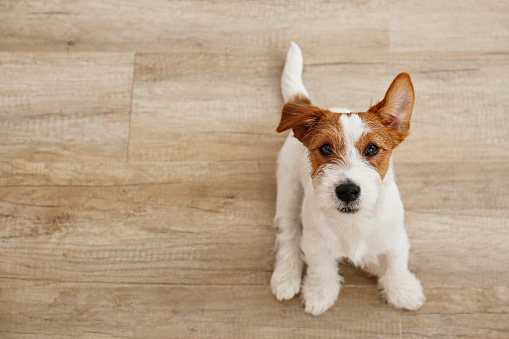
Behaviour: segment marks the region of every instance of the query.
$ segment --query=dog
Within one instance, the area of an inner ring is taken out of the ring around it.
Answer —
[[[404,209],[396,183],[391,158],[392,151],[408,136],[414,101],[414,91],[410,76],[406,73],[398,74],[387,91],[383,100],[369,108],[367,112],[353,113],[345,109],[334,108],[329,110],[313,106],[302,80],[303,58],[299,45],[291,42],[283,72],[281,87],[285,103],[277,132],[291,131],[278,155],[276,213],[273,224],[277,227],[275,268],[271,278],[271,290],[278,300],[289,300],[301,291],[306,312],[316,316],[331,308],[338,297],[343,279],[338,272],[338,261],[347,258],[358,267],[377,277],[382,294],[393,307],[413,310],[420,308],[425,301],[420,281],[408,270],[409,241],[404,225]],[[306,275],[301,284],[304,262],[307,266]]]

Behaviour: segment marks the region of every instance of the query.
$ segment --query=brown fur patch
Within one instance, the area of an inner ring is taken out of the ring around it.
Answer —
[[[384,99],[375,105],[369,108],[368,112],[377,114],[384,126],[388,128],[394,140],[399,144],[409,135],[410,121],[413,109],[415,95],[412,83],[410,77],[407,73],[400,73],[393,81],[386,93]]]
[[[310,99],[306,97],[303,93],[299,93],[295,95],[290,99],[291,104],[292,103],[296,103],[300,104],[311,105],[311,103]]]
[[[309,149],[309,159],[312,167],[312,171],[311,175],[314,177],[326,164],[333,163],[340,164],[344,162],[343,156],[345,145],[345,141],[342,136],[342,126],[338,122],[340,114],[327,111],[325,113],[317,124],[316,128],[308,136],[303,143]],[[332,150],[332,154],[328,156],[325,156],[320,153],[320,148],[325,144],[329,144]]]
[[[388,170],[392,151],[409,135],[410,122],[414,101],[414,91],[409,75],[405,73],[401,73],[395,78],[382,101],[370,108],[368,112],[357,113],[370,131],[362,135],[356,143],[356,147],[359,152],[375,169],[383,180]],[[335,163],[340,164],[344,162],[342,156],[345,146],[345,142],[342,138],[342,127],[339,121],[339,115],[344,114],[350,116],[355,113],[335,113],[310,105],[309,99],[299,93],[291,100],[298,103],[288,103],[284,105],[280,124],[275,131],[282,132],[292,128],[295,137],[309,149],[309,158],[312,168],[311,176],[315,176],[327,163]],[[377,154],[373,156],[368,156],[363,152],[370,143],[375,144],[379,149]],[[332,155],[325,156],[320,153],[320,148],[327,143],[332,149]]]
[[[326,111],[315,106],[292,103],[286,103],[283,107],[281,119],[276,131],[279,133],[289,129],[293,129],[294,135],[296,138],[302,142],[305,137],[316,125]]]
[[[294,136],[308,148],[309,152],[309,157],[312,167],[312,177],[326,164],[333,162],[340,163],[343,161],[340,155],[345,145],[342,139],[341,126],[338,121],[340,114],[321,109],[315,106],[287,103],[283,108],[281,121],[277,129],[277,133],[288,129],[293,128]],[[328,156],[323,156],[320,152],[320,147],[327,143],[331,146],[333,153]]]
[[[356,143],[356,147],[358,151],[372,166],[379,174],[382,180],[385,176],[389,168],[392,151],[397,145],[391,132],[382,123],[376,114],[368,112],[358,114],[362,121],[365,123],[369,130],[369,132],[362,135]],[[364,151],[371,142],[379,148],[378,153],[373,156],[366,156]]]

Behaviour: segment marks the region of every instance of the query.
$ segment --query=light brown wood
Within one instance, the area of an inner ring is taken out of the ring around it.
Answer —
[[[0,52],[0,133],[2,137],[0,144],[0,159],[5,160],[23,159],[38,162],[69,161],[125,161],[127,156],[127,148],[133,67],[133,53],[75,53],[71,54],[53,53],[10,53]]]
[[[285,3],[220,1],[46,1],[0,1],[0,338],[295,338],[451,338],[505,338],[509,336],[509,161],[507,108],[509,81],[509,7],[507,1],[365,1],[329,2],[296,0]],[[335,306],[318,318],[305,314],[299,298],[280,303],[272,295],[268,286],[273,266],[276,155],[286,136],[275,133],[281,110],[280,75],[290,39],[299,43],[305,55],[304,80],[316,105],[344,106],[357,111],[367,110],[371,101],[380,100],[395,75],[404,70],[412,75],[416,96],[410,136],[395,152],[397,178],[406,210],[406,226],[411,241],[410,268],[421,278],[428,301],[418,312],[395,310],[380,296],[374,281],[346,263],[340,266],[346,283]]]

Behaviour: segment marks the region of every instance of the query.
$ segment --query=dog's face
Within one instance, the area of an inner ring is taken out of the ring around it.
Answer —
[[[343,114],[330,112],[311,105],[287,103],[283,108],[281,121],[276,131],[280,132],[292,128],[295,136],[309,151],[309,158],[312,170],[311,175],[319,208],[328,215],[339,212],[343,214],[353,214],[361,211],[368,212],[375,209],[384,178],[389,168],[392,150],[400,144],[409,133],[410,119],[414,102],[414,91],[409,75],[401,72],[394,80],[382,101],[369,109],[368,112]]]

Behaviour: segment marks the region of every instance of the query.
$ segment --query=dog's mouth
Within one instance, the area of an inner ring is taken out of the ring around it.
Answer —
[[[342,213],[352,214],[358,212],[359,210],[360,209],[352,206],[345,206],[343,207],[338,207],[337,210]]]

